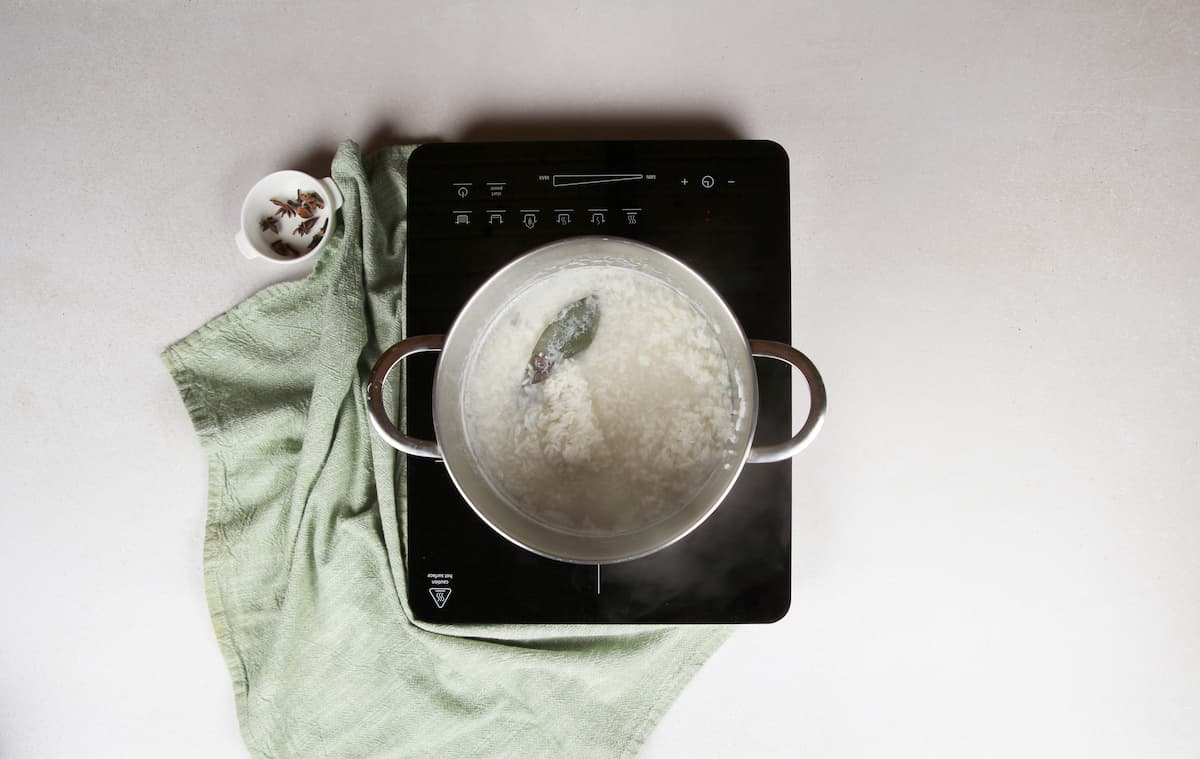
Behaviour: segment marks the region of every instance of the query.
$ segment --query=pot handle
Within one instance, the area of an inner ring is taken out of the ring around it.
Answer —
[[[371,370],[366,389],[367,406],[370,422],[377,433],[390,445],[398,450],[413,456],[435,459],[442,459],[441,447],[435,442],[412,437],[400,431],[388,417],[383,400],[383,386],[391,370],[404,358],[417,353],[441,350],[444,343],[444,335],[428,335],[408,338],[394,345],[382,354]]]
[[[803,426],[791,439],[775,445],[751,447],[748,463],[764,463],[780,461],[793,457],[806,447],[816,435],[823,423],[827,405],[825,385],[818,370],[808,357],[793,347],[784,343],[764,340],[750,340],[751,353],[755,356],[775,359],[789,364],[797,369],[804,375],[809,388],[810,404],[808,416]]]

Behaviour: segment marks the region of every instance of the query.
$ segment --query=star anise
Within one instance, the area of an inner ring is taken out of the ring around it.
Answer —
[[[287,243],[282,240],[276,240],[271,243],[272,250],[278,254],[286,258],[294,258],[299,256],[301,254],[297,250]]]
[[[324,209],[325,203],[319,194],[314,192],[304,192],[297,190],[297,199],[302,203],[310,206],[316,209]]]
[[[311,232],[317,221],[317,218],[308,218],[307,220],[302,222],[295,228],[294,233],[301,236],[305,236]]]

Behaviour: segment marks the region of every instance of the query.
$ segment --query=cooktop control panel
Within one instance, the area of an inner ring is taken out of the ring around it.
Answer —
[[[702,156],[654,152],[653,143],[586,143],[593,155],[555,156],[555,149],[517,163],[473,158],[467,155],[488,148],[476,144],[424,146],[414,156],[422,175],[421,221],[424,232],[459,237],[505,237],[598,234],[635,236],[648,226],[709,225],[724,226],[753,218],[753,205],[766,206],[779,178],[764,170],[762,162],[718,151]],[[440,163],[420,161],[422,151],[444,152],[448,147],[456,152],[463,162]],[[783,155],[773,143],[658,143],[662,145],[754,145],[757,150]],[[520,143],[502,146],[506,152],[519,148]],[[623,170],[603,170],[596,167],[620,166]],[[569,143],[550,143],[558,148]]]

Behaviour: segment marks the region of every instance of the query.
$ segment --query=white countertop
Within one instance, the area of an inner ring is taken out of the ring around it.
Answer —
[[[0,455],[4,525],[0,530],[0,755],[7,757],[243,757],[228,676],[207,620],[200,564],[206,484],[205,461],[158,351],[282,274],[279,268],[242,259],[230,242],[242,193],[261,175],[282,167],[324,171],[339,139],[352,136],[369,148],[400,141],[528,137],[740,136],[778,140],[791,155],[796,343],[822,367],[831,395],[827,428],[796,464],[793,610],[781,624],[743,629],[705,666],[650,738],[642,757],[1194,757],[1200,753],[1200,39],[1200,7],[1193,3],[1064,2],[1015,11],[1009,3],[674,3],[535,3],[366,3],[336,14],[329,3],[9,3],[0,63],[2,205],[7,229],[0,278]]]

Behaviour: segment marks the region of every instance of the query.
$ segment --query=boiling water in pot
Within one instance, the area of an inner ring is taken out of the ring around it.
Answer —
[[[680,293],[650,275],[617,265],[591,264],[560,269],[538,280],[506,303],[477,342],[462,400],[474,455],[490,482],[523,512],[556,529],[589,535],[614,535],[639,530],[682,509],[716,469],[729,466],[734,436],[743,414],[736,404],[731,369],[712,324]],[[531,383],[531,354],[544,332],[569,305],[586,300],[598,310],[585,349],[556,362],[544,376]]]

